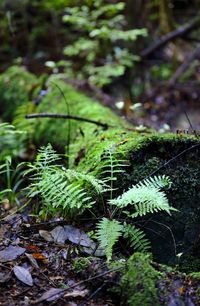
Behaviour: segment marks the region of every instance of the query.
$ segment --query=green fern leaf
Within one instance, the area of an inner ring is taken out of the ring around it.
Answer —
[[[98,241],[100,242],[100,247],[105,250],[106,258],[107,256],[107,261],[110,261],[112,257],[112,252],[114,244],[118,241],[119,238],[122,234],[123,230],[123,226],[119,221],[115,220],[110,220],[106,218],[103,218],[98,224],[96,233]]]
[[[119,208],[124,208],[128,206],[128,205],[132,205],[134,210],[134,212],[132,213],[128,213],[130,217],[134,218],[139,216],[143,216],[149,213],[152,213],[157,212],[162,210],[170,214],[170,211],[175,209],[169,205],[168,199],[166,197],[165,193],[158,188],[156,187],[151,186],[151,185],[148,187],[144,185],[138,185],[134,186],[126,192],[125,191],[122,195],[115,199],[109,201],[109,204],[114,205],[115,205]]]
[[[146,238],[145,237],[145,233],[141,230],[137,228],[133,225],[128,224],[124,224],[124,233],[123,237],[129,241],[130,247],[133,247],[135,251],[141,252],[145,252],[149,251],[150,247],[150,243],[148,239]]]

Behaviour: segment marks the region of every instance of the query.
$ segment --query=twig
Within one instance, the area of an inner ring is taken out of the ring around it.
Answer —
[[[200,18],[198,15],[192,22],[182,26],[175,30],[161,37],[160,40],[155,43],[149,47],[143,50],[140,55],[142,59],[146,58],[157,50],[163,47],[170,41],[172,41],[177,38],[185,36],[192,31],[200,27]]]
[[[163,168],[165,167],[172,162],[184,154],[196,148],[200,147],[200,143],[196,144],[184,150],[169,160],[162,165],[157,169],[150,174],[144,178],[144,180],[154,175],[158,172]]]
[[[177,79],[188,69],[190,65],[196,58],[200,56],[200,44],[198,44],[196,48],[190,53],[188,57],[178,68],[175,72],[171,79],[169,80],[169,84],[170,86],[176,83]]]
[[[77,116],[71,115],[60,114],[46,113],[39,113],[37,114],[30,114],[25,116],[26,119],[41,118],[45,118],[62,119],[76,120],[79,121],[86,122],[100,126],[101,126],[106,129],[113,126],[106,124],[108,123],[101,123],[101,122],[90,119],[85,118]]]

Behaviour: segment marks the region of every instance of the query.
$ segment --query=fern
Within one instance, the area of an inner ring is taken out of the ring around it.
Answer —
[[[74,170],[67,169],[56,163],[60,160],[60,156],[53,150],[51,144],[46,147],[42,147],[39,151],[34,164],[29,163],[29,168],[25,173],[35,172],[32,176],[32,182],[29,187],[28,197],[34,197],[40,194],[45,204],[47,209],[49,212],[49,206],[61,211],[65,214],[73,215],[74,214],[81,213],[85,210],[91,208],[94,203],[95,203],[89,193],[88,185],[98,193],[98,194],[102,192],[106,186],[104,182],[88,174],[79,173]]]
[[[157,212],[162,210],[170,214],[170,210],[176,210],[170,206],[165,194],[160,187],[155,187],[160,185],[161,187],[162,181],[157,177],[153,179],[144,183],[137,184],[117,198],[109,201],[110,204],[118,207],[116,208],[124,208],[128,206],[128,205],[132,205],[134,209],[133,213],[129,213],[129,217],[136,218],[134,217],[143,216],[149,213]]]
[[[107,256],[107,261],[110,261],[112,257],[112,250],[114,245],[122,234],[123,230],[123,226],[119,221],[115,220],[110,220],[106,218],[103,218],[98,224],[96,233],[98,241],[100,242],[100,247],[105,250],[106,258]]]
[[[105,152],[103,159],[99,167],[98,172],[100,172],[100,177],[104,177],[102,179],[109,187],[108,191],[110,191],[110,199],[114,198],[113,197],[113,191],[117,189],[115,188],[114,187],[114,182],[117,181],[119,174],[124,172],[126,171],[122,168],[126,166],[128,166],[126,165],[124,160],[119,159],[115,151],[116,151],[116,145],[114,144],[112,144]]]
[[[145,238],[145,233],[141,230],[137,228],[133,225],[128,224],[124,224],[124,233],[123,237],[128,240],[130,247],[134,248],[135,251],[142,252],[147,252],[150,248],[150,244],[149,240]]]
[[[146,179],[145,179],[137,184],[137,186],[155,187],[158,188],[170,188],[172,184],[171,180],[165,175],[160,176],[160,175],[158,176],[150,177]]]

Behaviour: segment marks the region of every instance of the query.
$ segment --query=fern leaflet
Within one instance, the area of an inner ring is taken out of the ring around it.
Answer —
[[[145,234],[144,232],[133,225],[129,224],[124,224],[124,233],[123,237],[129,241],[130,247],[133,247],[135,251],[142,252],[147,252],[150,248],[150,243],[148,239],[146,237],[145,239]]]
[[[100,247],[105,250],[106,258],[107,256],[107,261],[110,261],[112,257],[112,250],[114,245],[122,234],[123,230],[123,226],[119,221],[115,220],[110,220],[106,218],[103,218],[98,224],[96,233],[98,241],[100,242]]]

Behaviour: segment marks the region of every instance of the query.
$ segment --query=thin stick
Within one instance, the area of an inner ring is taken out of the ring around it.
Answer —
[[[161,166],[150,174],[143,179],[146,179],[152,176],[153,175],[154,175],[163,168],[165,167],[176,159],[184,154],[189,151],[198,147],[200,147],[200,143],[196,144],[184,150],[172,158],[166,162]]]
[[[198,15],[192,22],[179,27],[179,28],[173,31],[168,33],[160,38],[157,42],[153,44],[149,47],[143,50],[140,55],[142,59],[146,58],[157,50],[165,46],[168,42],[172,41],[177,38],[180,37],[182,38],[187,35],[192,31],[196,30],[200,25],[200,18]]]
[[[30,114],[25,116],[26,119],[41,118],[45,118],[62,119],[76,120],[79,121],[86,122],[100,126],[101,126],[106,129],[113,126],[106,124],[108,123],[101,123],[101,122],[90,119],[85,118],[77,116],[71,115],[60,114],[46,113],[39,113],[37,114]]]

